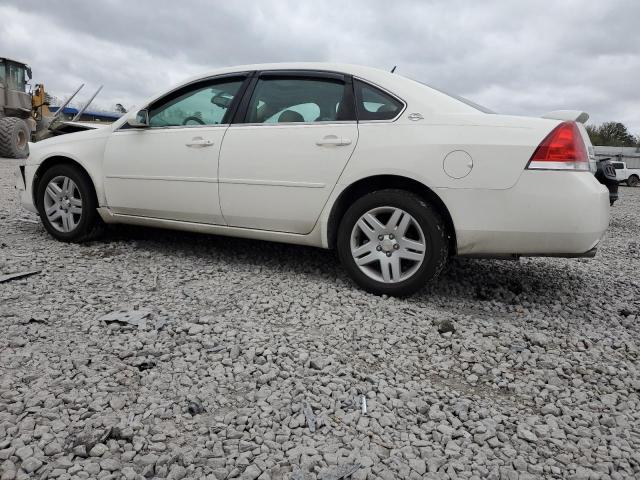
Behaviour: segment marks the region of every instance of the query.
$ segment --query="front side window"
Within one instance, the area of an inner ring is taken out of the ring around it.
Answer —
[[[624,165],[621,163],[614,163],[613,165],[615,170],[616,169],[620,169],[620,170],[624,169]]]
[[[354,80],[354,84],[356,92],[356,108],[359,121],[374,120],[389,120],[394,118],[403,110],[403,103],[397,99],[383,91],[377,88],[358,80]]]
[[[304,123],[350,120],[350,115],[347,108],[340,108],[340,105],[345,105],[345,85],[342,81],[330,79],[298,78],[267,78],[260,79],[257,83],[249,105],[246,123]]]
[[[199,126],[206,125],[216,125],[228,121],[225,117],[234,98],[238,92],[244,80],[236,78],[203,86],[198,86],[183,92],[173,93],[158,105],[151,108],[149,114],[149,123],[151,127]]]

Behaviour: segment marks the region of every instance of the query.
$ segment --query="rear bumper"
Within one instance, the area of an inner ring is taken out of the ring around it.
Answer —
[[[532,171],[524,171],[514,187],[504,190],[439,189],[438,193],[449,208],[456,231],[458,255],[484,257],[538,256],[558,256],[562,257],[593,256],[594,251],[609,225],[609,191],[588,172]]]

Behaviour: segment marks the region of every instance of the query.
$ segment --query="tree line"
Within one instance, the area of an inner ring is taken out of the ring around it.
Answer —
[[[635,136],[630,133],[625,125],[619,122],[606,122],[598,126],[594,125],[587,125],[586,129],[593,145],[624,147],[640,147],[640,135]]]

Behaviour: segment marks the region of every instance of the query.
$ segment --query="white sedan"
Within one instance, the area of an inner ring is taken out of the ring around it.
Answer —
[[[94,237],[105,223],[132,224],[334,248],[353,280],[371,293],[409,295],[437,276],[450,256],[517,258],[521,256],[592,256],[609,223],[608,191],[590,173],[590,144],[582,123],[589,117],[582,112],[560,111],[538,118],[496,115],[468,101],[392,73],[359,66],[314,63],[255,65],[221,69],[189,80],[145,102],[143,107],[109,126],[61,136],[31,145],[30,155],[15,173],[23,207],[39,214],[45,228],[57,240],[78,242]]]

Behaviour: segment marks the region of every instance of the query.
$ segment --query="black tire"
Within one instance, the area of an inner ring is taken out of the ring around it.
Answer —
[[[639,178],[638,175],[633,175],[629,176],[627,180],[627,185],[631,187],[638,187],[636,186],[640,185],[640,176]]]
[[[77,167],[69,164],[58,164],[47,169],[39,178],[36,191],[36,205],[42,222],[46,230],[56,239],[65,242],[79,243],[94,239],[101,235],[104,229],[104,224],[97,211],[98,203],[93,185],[87,174]],[[61,231],[54,227],[45,212],[45,191],[50,181],[55,178],[61,176],[67,177],[75,183],[80,194],[82,202],[82,212],[75,228],[67,232]]]
[[[4,117],[0,119],[0,157],[17,159],[26,158],[29,153],[30,129],[25,121],[16,117]]]
[[[355,282],[366,291],[378,295],[386,294],[392,296],[406,296],[414,293],[438,276],[446,264],[449,254],[448,234],[446,225],[441,216],[432,206],[419,196],[405,190],[393,189],[386,189],[369,193],[358,199],[347,211],[340,222],[337,239],[337,248],[340,259],[344,267]],[[363,272],[357,264],[351,252],[351,235],[356,223],[365,213],[380,207],[389,207],[398,208],[410,214],[418,223],[423,233],[426,246],[426,252],[421,264],[411,276],[396,283],[387,283],[375,280]]]

